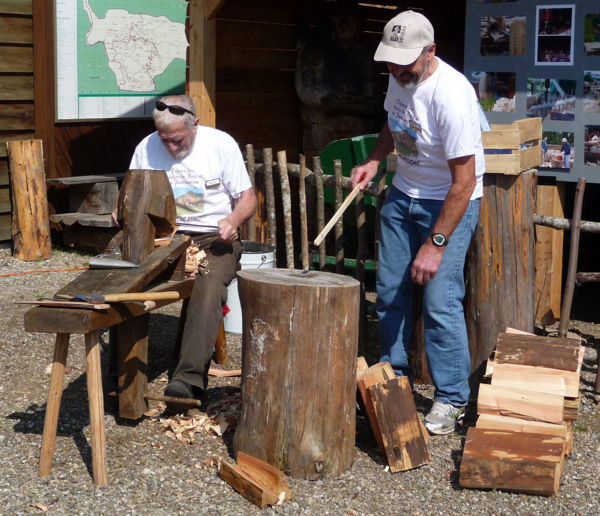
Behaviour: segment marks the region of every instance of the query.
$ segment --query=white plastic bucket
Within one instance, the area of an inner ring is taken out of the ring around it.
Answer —
[[[242,253],[240,261],[241,269],[274,268],[274,251],[272,246],[268,244],[250,241],[242,241]],[[230,311],[224,318],[224,328],[227,333],[241,334],[243,330],[241,307],[238,291],[237,277],[228,284],[227,305]]]

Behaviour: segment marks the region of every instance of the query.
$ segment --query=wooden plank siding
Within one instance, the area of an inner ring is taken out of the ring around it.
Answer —
[[[8,169],[6,142],[11,140],[31,138],[35,129],[34,118],[33,59],[33,31],[32,0],[0,0],[0,241],[10,240],[12,210],[10,192],[10,179]]]

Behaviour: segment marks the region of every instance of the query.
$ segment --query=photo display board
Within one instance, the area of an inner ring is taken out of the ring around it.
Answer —
[[[467,0],[466,8],[464,73],[473,86],[490,124],[509,124],[517,120],[532,117],[542,117],[542,165],[538,168],[540,176],[554,177],[559,181],[575,181],[581,176],[593,183],[600,183],[600,0],[578,0],[571,2],[537,2],[529,0]]]

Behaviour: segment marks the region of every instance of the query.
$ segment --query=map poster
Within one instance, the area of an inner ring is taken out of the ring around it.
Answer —
[[[187,43],[185,28],[188,1],[180,0],[55,0],[56,66],[56,121],[116,118],[137,118],[151,116],[155,100],[162,95],[184,93],[185,89]]]

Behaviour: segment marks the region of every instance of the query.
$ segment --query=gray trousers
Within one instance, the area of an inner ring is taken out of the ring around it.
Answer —
[[[206,252],[208,263],[208,270],[206,274],[199,273],[196,277],[191,295],[189,299],[178,364],[172,378],[180,380],[205,390],[208,382],[207,373],[214,350],[219,328],[222,318],[222,308],[227,299],[227,286],[235,277],[237,264],[241,258],[242,250],[241,242],[237,240],[232,244],[226,244],[219,240],[216,233],[192,235],[192,239],[197,246]]]

